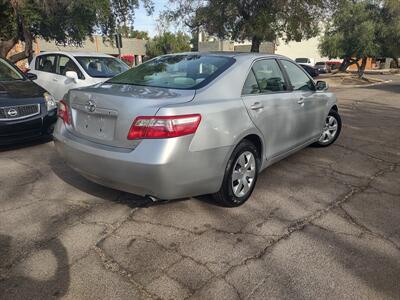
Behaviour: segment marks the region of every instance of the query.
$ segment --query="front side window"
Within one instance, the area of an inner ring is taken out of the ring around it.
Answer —
[[[36,70],[42,71],[45,72],[56,73],[56,56],[54,55],[40,55],[42,56],[38,56],[36,60]]]
[[[119,60],[113,57],[94,57],[82,56],[80,57],[75,57],[75,58],[83,68],[91,77],[102,78],[110,78],[128,70],[130,68],[126,64]]]
[[[79,80],[84,78],[82,73],[78,67],[74,62],[73,60],[66,56],[62,55],[58,57],[59,58],[57,66],[57,74],[61,75],[66,76],[66,72],[71,71],[77,72]]]
[[[25,78],[16,70],[14,68],[11,64],[6,61],[2,59],[0,59],[0,81],[7,81],[24,80]]]
[[[182,54],[180,55],[169,55],[156,58],[142,64],[126,72],[115,77],[107,82],[110,83],[135,85],[177,89],[195,89],[204,86],[224,71],[236,61],[230,57],[209,55],[189,54]]]
[[[281,62],[285,69],[294,90],[301,90],[306,91],[315,90],[314,85],[312,79],[310,79],[302,69],[295,64],[289,61],[285,60],[281,60]]]
[[[286,90],[285,80],[278,64],[275,59],[269,59],[265,60],[256,61],[253,66],[253,71],[261,92],[261,93],[276,92],[281,92]]]

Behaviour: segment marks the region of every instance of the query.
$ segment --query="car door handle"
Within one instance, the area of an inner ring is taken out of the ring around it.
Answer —
[[[302,96],[297,102],[298,104],[303,105],[304,103],[304,99]]]
[[[258,110],[263,108],[264,107],[260,102],[256,102],[249,107],[253,110]]]
[[[54,80],[55,82],[59,80],[57,78],[53,78],[53,82]]]

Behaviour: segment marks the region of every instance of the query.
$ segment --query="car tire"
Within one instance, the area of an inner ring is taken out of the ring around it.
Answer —
[[[313,144],[313,146],[320,147],[327,147],[334,143],[339,136],[341,132],[342,124],[341,118],[338,112],[334,110],[331,110],[328,115],[325,122],[323,131],[320,138],[317,142]]]
[[[222,185],[220,189],[217,193],[213,194],[213,198],[221,205],[227,207],[236,207],[241,205],[248,200],[253,191],[257,181],[260,164],[260,155],[257,149],[253,143],[247,140],[242,140],[234,150],[227,164]]]

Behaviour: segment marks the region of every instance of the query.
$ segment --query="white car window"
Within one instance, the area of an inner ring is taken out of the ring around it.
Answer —
[[[46,72],[52,73],[56,73],[56,55],[41,55],[36,58],[35,70]]]

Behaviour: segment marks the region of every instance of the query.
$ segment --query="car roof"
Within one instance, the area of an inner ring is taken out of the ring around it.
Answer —
[[[173,55],[205,55],[216,56],[237,57],[246,57],[253,58],[260,57],[281,58],[288,58],[286,57],[281,55],[264,53],[250,52],[244,52],[224,51],[209,51],[205,52],[189,52],[175,53],[167,54],[164,56]]]
[[[75,57],[77,56],[90,57],[114,57],[112,56],[107,54],[95,52],[76,51],[44,51],[46,52],[42,52],[36,56],[42,55],[55,54],[60,54],[67,55]]]

